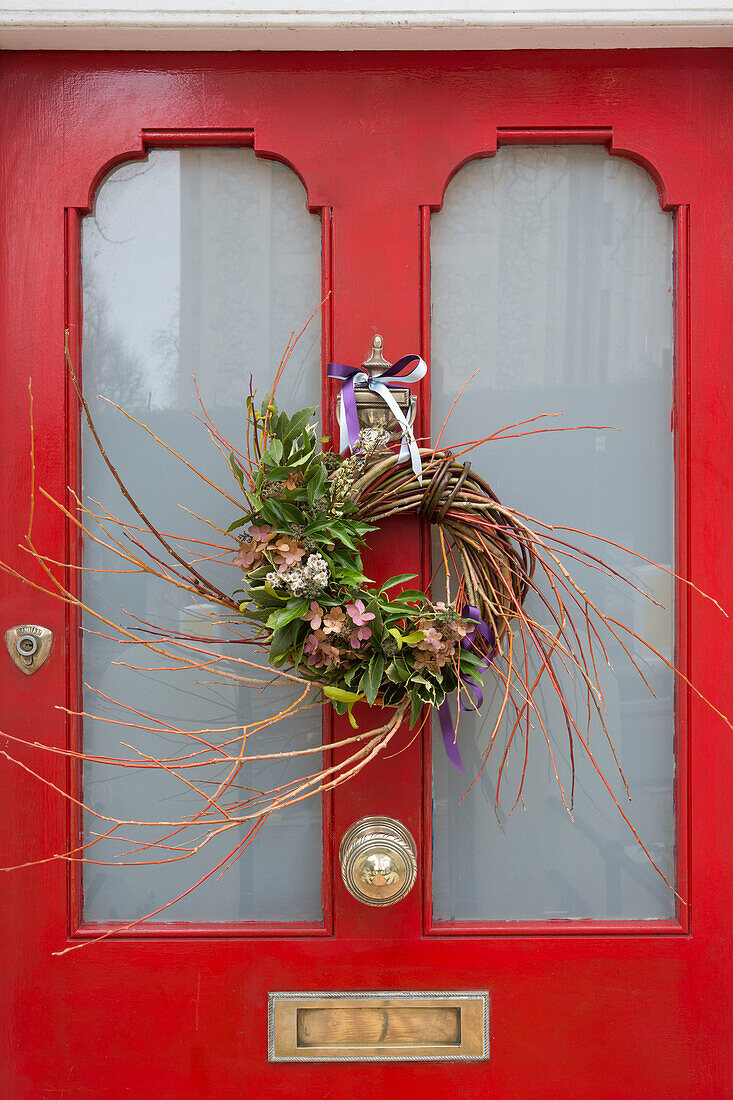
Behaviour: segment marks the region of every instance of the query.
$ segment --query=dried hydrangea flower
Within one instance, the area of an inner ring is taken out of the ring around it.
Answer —
[[[251,525],[248,532],[251,540],[264,546],[270,542],[275,535],[274,529],[269,525]]]
[[[326,634],[332,633],[337,634],[344,632],[349,624],[346,614],[341,607],[336,607],[329,610],[324,617],[323,622],[323,629]]]
[[[361,643],[367,641],[371,638],[372,632],[370,628],[366,626],[358,626],[350,633],[350,644],[353,649],[358,650],[361,648]]]
[[[263,560],[263,553],[260,545],[253,541],[241,541],[238,552],[235,557],[235,563],[241,566],[244,571],[249,572],[259,567]]]
[[[305,549],[302,544],[296,539],[280,535],[277,539],[272,547],[274,560],[281,573],[290,567],[296,565],[305,554]]]
[[[443,643],[443,636],[433,626],[424,627],[424,638],[418,642],[416,648],[422,650],[431,650],[439,651]]]
[[[443,602],[437,602],[434,606],[435,618],[444,637],[452,640],[459,641],[468,634],[469,626],[461,617],[453,605],[448,605]]]
[[[309,610],[302,617],[304,620],[310,623],[312,629],[315,630],[320,627],[322,622],[323,610],[316,601],[312,601]]]
[[[347,605],[346,610],[356,627],[364,626],[368,622],[375,618],[375,613],[365,611],[365,603],[360,599],[356,599],[353,603]]]
[[[284,488],[291,491],[304,485],[304,480],[302,472],[299,471],[289,472],[284,484]]]
[[[325,636],[321,630],[317,630],[308,636],[303,651],[308,664],[313,667],[324,667],[330,664],[338,665],[340,661],[340,654],[337,648],[333,646],[325,640]]]
[[[450,637],[447,630],[455,624],[439,622],[440,629],[436,628],[435,621],[420,619],[417,624],[418,629],[423,633],[423,637],[415,643],[409,643],[412,649],[416,669],[426,669],[433,672],[437,672],[455,656],[457,642],[460,637]]]
[[[469,627],[462,619],[458,619],[441,624],[441,629],[445,638],[449,638],[454,641],[459,641],[467,635]]]
[[[441,668],[440,655],[434,651],[416,650],[414,653],[414,666],[416,670],[425,670],[439,674]]]

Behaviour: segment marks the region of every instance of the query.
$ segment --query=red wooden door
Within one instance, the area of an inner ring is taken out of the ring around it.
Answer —
[[[76,1098],[378,1096],[386,1091],[421,1090],[426,1097],[723,1097],[730,1094],[730,887],[729,730],[680,682],[677,689],[677,916],[666,920],[431,924],[429,744],[404,732],[398,759],[376,761],[325,807],[324,917],[309,927],[154,924],[59,957],[53,953],[80,939],[77,868],[58,859],[3,878],[3,1095],[14,1100],[69,1096]],[[5,261],[1,313],[4,517],[1,559],[23,572],[29,491],[28,378],[34,380],[36,481],[60,497],[75,474],[76,411],[68,393],[63,360],[64,329],[79,351],[79,225],[105,172],[153,147],[254,144],[256,153],[290,165],[306,186],[309,207],[323,218],[323,360],[361,363],[373,332],[384,332],[393,355],[430,351],[430,212],[439,208],[447,181],[465,161],[493,155],[498,143],[597,143],[647,168],[675,217],[677,500],[677,561],[696,583],[730,608],[729,370],[732,219],[726,195],[733,173],[731,56],[724,51],[577,53],[265,55],[18,54],[3,61],[1,193]],[[490,990],[491,1057],[476,1063],[271,1064],[267,1059],[268,991]],[[28,679],[2,659],[3,730],[62,747],[70,734],[60,705],[76,697],[78,626],[62,606],[4,576],[3,627],[35,621],[53,628],[57,643],[47,666]],[[350,823],[367,814],[387,814],[404,822],[421,844],[419,885],[394,909],[367,909],[350,896],[341,883],[335,854]],[[69,849],[70,817],[58,792],[3,760],[2,863],[17,864]],[[711,605],[678,598],[678,659],[701,691],[726,713],[733,713],[727,669],[730,631]],[[426,550],[417,523],[404,522],[371,540],[371,576],[424,571]],[[68,558],[72,537],[59,515],[40,508],[33,531],[53,557]],[[49,782],[63,788],[75,778],[60,757],[41,763]],[[421,383],[418,435],[429,432],[429,388]],[[333,410],[335,392],[324,382],[324,409]]]

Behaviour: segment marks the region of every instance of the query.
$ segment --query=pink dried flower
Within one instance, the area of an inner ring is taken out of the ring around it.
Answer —
[[[316,601],[312,601],[309,610],[301,617],[310,623],[312,629],[316,630],[320,627],[322,622],[323,610]]]
[[[461,640],[468,632],[469,626],[457,613],[453,605],[449,605],[442,601],[440,601],[434,604],[435,611],[440,615],[440,630],[444,639]]]
[[[275,533],[273,528],[269,525],[263,525],[259,526],[253,525],[249,529],[249,534],[251,539],[256,542],[265,545],[274,537]]]
[[[455,640],[459,640],[463,638],[467,635],[469,627],[460,618],[455,620],[441,624],[441,628],[443,632],[444,636]]]
[[[375,619],[375,614],[365,610],[365,604],[361,599],[357,599],[354,603],[347,605],[346,610],[356,627],[362,627],[369,621]]]
[[[414,666],[416,670],[424,669],[436,673],[440,671],[441,663],[441,655],[433,651],[416,650],[414,654]]]
[[[436,651],[440,650],[443,643],[442,635],[433,627],[428,627],[425,631],[425,637],[418,644],[418,649],[423,650],[432,649]]]
[[[297,565],[306,552],[304,546],[295,539],[279,536],[277,540],[272,548],[274,552],[274,560],[278,567],[280,572],[284,572],[291,567]]]
[[[350,644],[353,649],[358,650],[361,648],[361,641],[367,641],[371,638],[372,632],[370,628],[366,626],[359,626],[355,629],[351,631],[350,638]]]
[[[324,617],[323,622],[323,629],[326,634],[332,633],[338,634],[345,630],[348,621],[345,613],[341,607],[336,607],[329,610]]]
[[[262,563],[263,557],[262,551],[257,543],[253,541],[240,542],[240,547],[234,561],[241,566],[245,571],[251,571],[255,569]]]
[[[320,629],[309,635],[304,646],[304,654],[307,658],[307,663],[313,667],[324,667],[332,663],[336,665],[340,664],[340,654],[337,648],[325,641],[325,636]]]

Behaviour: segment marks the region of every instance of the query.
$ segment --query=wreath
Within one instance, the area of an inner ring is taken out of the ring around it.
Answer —
[[[420,450],[422,476],[419,484],[412,469],[387,449],[388,433],[372,427],[360,430],[347,458],[323,449],[313,421],[316,409],[302,409],[290,417],[270,399],[257,412],[251,400],[248,405],[248,436],[258,463],[232,452],[229,460],[250,507],[228,530],[239,531],[240,546],[235,560],[243,568],[247,586],[239,611],[262,629],[273,667],[289,666],[319,686],[339,714],[347,714],[355,727],[352,707],[359,701],[408,711],[413,726],[426,705],[438,708],[446,721],[445,700],[453,692],[464,688],[473,701],[462,705],[481,706],[481,678],[531,587],[536,557],[518,521],[503,507],[482,477],[447,451]],[[412,573],[394,576],[376,588],[364,574],[360,553],[368,533],[389,516],[417,515],[437,526],[450,593],[450,575],[455,575],[456,598],[434,601],[427,592],[403,586],[416,578]],[[451,737],[445,744],[455,763],[460,762]]]

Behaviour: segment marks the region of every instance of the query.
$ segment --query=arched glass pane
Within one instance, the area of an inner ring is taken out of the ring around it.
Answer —
[[[97,394],[117,402],[235,498],[237,487],[225,460],[194,413],[202,415],[193,378],[209,415],[225,437],[244,449],[244,404],[253,375],[261,397],[266,393],[292,330],[299,330],[318,305],[320,294],[320,221],[306,210],[303,185],[285,165],[256,158],[249,149],[191,149],[151,152],[146,161],[119,167],[101,185],[93,213],[84,219],[82,241],[84,310],[83,385],[108,453],[145,512],[164,530],[202,542],[183,544],[207,557],[205,542],[222,538],[196,515],[226,529],[237,509]],[[152,724],[117,705],[121,702],[187,731],[209,729],[214,745],[236,736],[236,727],[268,716],[293,702],[294,693],[278,686],[261,695],[256,687],[211,682],[205,671],[160,671],[168,663],[138,645],[120,645],[99,635],[100,624],[87,615],[83,639],[84,711],[84,749],[91,754],[136,757],[121,741],[155,757],[180,751],[180,737],[114,725],[112,719]],[[321,916],[322,825],[320,800],[313,797],[268,820],[256,840],[217,882],[216,875],[156,919],[163,921],[318,920]],[[119,869],[85,864],[83,913],[88,921],[129,920],[148,913],[184,892],[234,848],[246,831],[242,826],[211,841],[193,857],[165,865]],[[84,602],[116,621],[121,609],[164,630],[229,637],[210,617],[215,610],[157,580],[140,575],[84,573]],[[83,776],[85,800],[95,812],[136,820],[173,820],[200,810],[202,800],[174,775],[85,763]],[[317,317],[295,350],[278,392],[284,408],[320,404],[320,332]],[[321,743],[319,708],[286,720],[248,740],[249,754],[307,748]],[[133,521],[85,426],[82,441],[83,499],[101,501],[113,514]],[[236,781],[243,800],[249,787],[271,789],[314,769],[318,754],[296,763],[279,761],[247,765]],[[240,587],[241,571],[219,561],[200,565],[228,593]],[[85,538],[85,565],[120,568],[100,546]],[[100,861],[114,860],[128,845],[102,840],[87,853]],[[207,830],[197,823],[170,843],[192,846]],[[219,782],[227,769],[223,766],[187,775],[195,781]],[[110,825],[86,813],[85,834],[88,842]],[[119,833],[147,842],[152,831],[129,828]],[[156,669],[142,674],[124,664]],[[241,655],[257,660],[249,646]]]
[[[542,413],[563,413],[563,418],[534,426],[610,425],[592,430],[537,435],[488,444],[469,456],[503,502],[541,521],[591,531],[673,569],[673,441],[670,425],[673,380],[672,215],[661,211],[655,187],[645,171],[596,147],[503,147],[495,158],[468,163],[449,184],[443,210],[432,217],[432,403],[434,436],[461,385],[475,368],[480,370],[453,414],[444,440],[472,440]],[[489,673],[482,715],[462,714],[459,741],[467,776],[449,767],[438,733],[434,743],[434,914],[438,920],[658,919],[674,915],[674,898],[634,840],[581,748],[577,745],[574,823],[564,811],[541,728],[531,730],[524,799],[511,813],[524,764],[525,736],[514,737],[494,815],[498,769],[513,720],[507,713],[489,763],[463,804],[461,798],[480,765],[504,694]],[[606,638],[611,667],[600,669],[610,732],[628,778],[632,799],[628,804],[601,727],[594,721],[589,739],[600,765],[660,868],[674,881],[674,677],[660,660],[627,635],[625,640],[657,695],[653,698],[612,637]],[[672,587],[666,573],[617,550],[580,538],[583,546],[599,555],[669,610],[660,609],[625,585],[571,560],[569,568],[594,601],[646,639],[669,660],[673,653]],[[547,686],[538,696],[566,792],[570,785],[568,739],[560,707]],[[583,722],[587,706],[582,689],[564,676],[563,689]],[[530,683],[540,667],[530,658]]]

